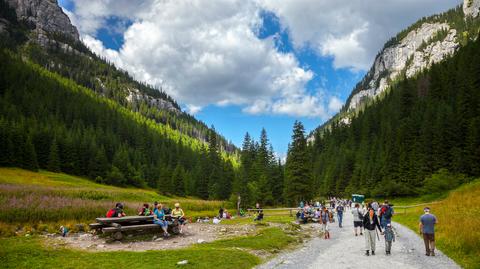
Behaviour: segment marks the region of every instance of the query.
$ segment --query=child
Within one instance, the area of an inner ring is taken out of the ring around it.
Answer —
[[[395,235],[393,231],[392,227],[390,223],[388,223],[384,231],[385,242],[386,246],[385,245],[386,255],[390,255],[391,253],[392,240],[394,243],[395,239]]]

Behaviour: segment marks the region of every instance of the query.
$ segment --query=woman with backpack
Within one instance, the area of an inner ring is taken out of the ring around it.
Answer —
[[[149,206],[146,202],[141,209],[138,214],[140,216],[148,216],[152,215],[152,211],[151,211]]]
[[[324,232],[324,239],[330,239],[329,226],[328,228],[329,216],[329,212],[326,207],[323,207],[322,211],[320,215],[320,220],[322,224],[322,229]]]
[[[370,250],[372,255],[375,255],[376,245],[376,238],[377,234],[376,228],[378,228],[381,234],[382,233],[383,235],[379,222],[377,215],[371,204],[369,204],[367,208],[367,212],[366,213],[363,217],[363,224],[365,231],[365,242],[366,256],[370,256]]]

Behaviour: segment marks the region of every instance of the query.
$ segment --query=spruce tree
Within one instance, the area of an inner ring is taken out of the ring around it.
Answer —
[[[23,159],[23,163],[22,168],[24,168],[33,171],[38,171],[38,165],[37,158],[34,146],[32,142],[31,136],[27,136],[27,139],[25,143],[25,147],[23,152],[24,154]]]
[[[60,172],[60,163],[58,149],[57,142],[55,138],[51,143],[49,157],[47,167],[48,170],[54,172]]]
[[[309,167],[309,161],[307,153],[307,146],[303,124],[296,120],[293,129],[292,141],[289,147],[287,157],[285,168],[285,174],[284,197],[286,204],[293,205],[302,200],[308,200],[312,198],[313,193],[311,190],[311,175]]]

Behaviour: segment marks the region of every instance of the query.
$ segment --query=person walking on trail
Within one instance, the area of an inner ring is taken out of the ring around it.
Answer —
[[[363,218],[363,225],[365,229],[365,242],[366,256],[370,256],[370,249],[372,255],[375,255],[376,245],[376,236],[378,236],[376,229],[377,227],[382,234],[382,230],[379,223],[378,218],[371,204],[369,204],[367,208],[367,211]]]
[[[391,250],[392,242],[395,242],[395,235],[392,227],[390,223],[388,223],[385,228],[384,230],[385,246],[386,255],[390,255],[391,254]]]
[[[336,209],[337,213],[338,223],[339,221],[339,227],[342,228],[342,222],[343,218],[344,206],[340,203],[337,207]]]
[[[324,233],[324,239],[329,239],[330,237],[328,224],[329,220],[329,213],[326,207],[323,207],[322,211],[320,215],[321,217],[322,229]]]
[[[352,210],[352,214],[354,218],[353,223],[354,221],[354,228],[355,236],[358,236],[357,229],[358,228],[361,236],[362,235],[363,235],[362,229],[363,225],[363,209],[361,209],[359,204],[357,202]]]
[[[381,206],[379,215],[380,217],[380,223],[382,228],[385,229],[386,225],[391,223],[391,219],[394,213],[393,208],[389,203],[388,200],[385,200],[383,205]]]
[[[420,232],[423,236],[426,252],[426,256],[435,256],[435,251],[434,253],[435,247],[434,227],[438,222],[436,216],[430,213],[430,208],[425,206],[424,210],[424,214],[420,217],[420,225],[419,223]]]

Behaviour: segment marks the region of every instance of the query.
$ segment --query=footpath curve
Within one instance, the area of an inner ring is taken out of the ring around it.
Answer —
[[[380,241],[377,240],[376,256],[365,256],[365,240],[363,236],[359,236],[355,237],[353,231],[353,218],[351,213],[347,211],[344,215],[344,224],[343,228],[339,228],[337,222],[330,225],[331,239],[327,240],[317,237],[307,242],[300,248],[292,252],[284,253],[265,263],[257,267],[257,269],[268,269],[272,268],[285,269],[301,269],[308,268],[312,269],[321,268],[337,269],[349,268],[356,269],[360,268],[379,269],[417,269],[462,268],[437,249],[435,257],[426,257],[423,240],[419,236],[409,229],[397,223],[392,223],[397,235],[396,240],[393,244],[390,257],[385,255],[385,244],[383,236],[379,234]]]

